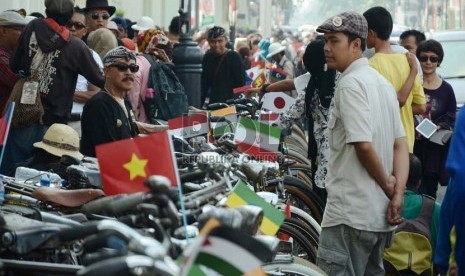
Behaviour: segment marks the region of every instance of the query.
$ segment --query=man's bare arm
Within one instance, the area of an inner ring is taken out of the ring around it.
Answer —
[[[399,104],[400,107],[404,106],[411,92],[415,82],[415,80],[418,74],[418,69],[416,61],[416,58],[412,53],[408,52],[406,54],[410,67],[410,72],[405,82],[399,91],[397,91],[397,97]]]
[[[425,113],[426,111],[426,104],[418,104],[412,103],[412,111],[414,115],[420,115]]]
[[[88,87],[88,91],[77,91],[75,92],[73,97],[73,101],[79,103],[86,103],[89,99],[100,91],[100,88],[94,85],[89,83]]]
[[[394,189],[393,195],[390,202],[388,206],[387,215],[387,219],[389,224],[394,225],[400,224],[403,220],[401,216],[401,212],[403,207],[404,199],[404,195],[406,183],[408,178],[409,168],[409,157],[408,144],[406,139],[407,138],[404,137],[395,139],[394,148],[393,174],[396,178],[396,183]]]

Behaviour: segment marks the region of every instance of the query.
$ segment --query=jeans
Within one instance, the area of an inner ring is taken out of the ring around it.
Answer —
[[[23,162],[32,157],[34,148],[33,144],[36,142],[41,141],[48,127],[44,125],[39,124],[35,124],[29,127],[21,128],[15,128],[11,127],[5,147],[5,151],[4,154],[2,162],[1,160],[0,173],[9,176],[14,176],[15,171],[13,171],[18,163]]]

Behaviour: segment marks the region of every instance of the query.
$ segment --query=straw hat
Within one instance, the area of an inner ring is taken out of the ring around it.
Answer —
[[[60,124],[56,123],[49,127],[44,136],[42,141],[34,143],[34,147],[42,149],[53,155],[61,157],[64,155],[69,155],[78,159],[82,159],[83,155],[79,151],[79,134],[72,128],[64,124]]]

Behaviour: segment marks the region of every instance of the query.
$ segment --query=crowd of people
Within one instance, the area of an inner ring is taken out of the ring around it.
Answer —
[[[384,7],[373,7],[362,13],[346,12],[333,16],[314,29],[308,30],[299,42],[293,36],[264,38],[258,33],[251,33],[231,44],[227,31],[217,25],[195,37],[204,53],[200,88],[202,104],[223,102],[234,97],[233,90],[251,83],[252,77],[246,71],[262,64],[270,71],[268,83],[245,92],[246,97],[273,92],[284,92],[297,99],[295,103],[281,115],[281,126],[288,127],[297,120],[304,120],[308,123],[309,158],[312,162],[314,189],[326,202],[316,263],[329,275],[384,275],[383,255],[393,242],[396,226],[420,216],[425,202],[434,199],[428,226],[436,273],[462,275],[465,270],[464,221],[459,212],[464,209],[465,187],[464,180],[465,111],[461,111],[456,121],[456,102],[453,88],[436,73],[446,53],[439,42],[429,39],[419,30],[408,30],[401,35],[399,45],[391,45],[389,40],[393,26],[391,14]],[[151,76],[154,63],[172,63],[173,48],[178,44],[181,26],[179,17],[174,17],[166,31],[145,15],[135,22],[120,16],[114,16],[117,7],[109,5],[107,0],[87,0],[84,8],[75,7],[73,0],[45,0],[45,16],[35,12],[26,17],[13,10],[0,12],[0,107],[4,114],[13,97],[19,98],[15,117],[21,117],[27,105],[39,105],[40,114],[19,127],[12,124],[0,170],[2,174],[12,175],[19,163],[43,169],[45,163],[57,163],[64,153],[81,158],[82,154],[95,157],[95,146],[109,142],[167,130],[165,126],[151,126],[144,101],[153,97]],[[428,118],[442,131],[453,132],[452,139],[439,144],[415,131],[415,125]],[[443,204],[435,203],[438,185],[449,185]],[[451,232],[455,238],[455,245],[451,243]],[[304,81],[305,87],[297,86]]]

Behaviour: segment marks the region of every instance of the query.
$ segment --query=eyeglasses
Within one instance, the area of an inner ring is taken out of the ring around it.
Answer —
[[[419,56],[418,58],[420,62],[427,62],[428,60],[432,63],[437,63],[439,61],[439,57],[435,56]]]
[[[108,13],[92,13],[91,16],[92,19],[97,20],[99,19],[100,16],[103,20],[108,20],[110,16]]]
[[[79,22],[77,22],[69,21],[66,25],[67,28],[71,29],[73,27],[77,30],[81,30],[86,27],[85,25]]]
[[[116,63],[108,66],[109,67],[115,67],[121,72],[126,72],[128,68],[133,73],[134,73],[138,72],[139,68],[139,66],[138,65],[133,63],[134,64],[128,64],[120,63]]]

